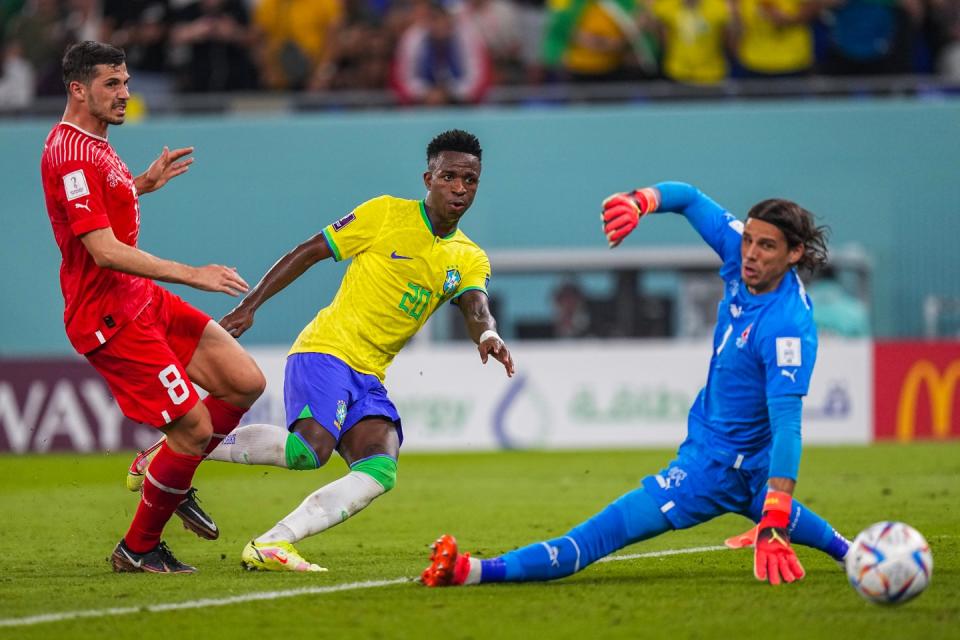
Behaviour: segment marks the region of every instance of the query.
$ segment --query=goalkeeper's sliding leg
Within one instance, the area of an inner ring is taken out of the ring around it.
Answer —
[[[431,559],[431,565],[422,573],[421,580],[426,586],[445,586],[498,582],[546,581],[565,577],[577,572],[609,554],[630,544],[654,537],[673,528],[656,502],[641,488],[625,494],[597,514],[558,538],[528,545],[495,558],[482,560],[458,553],[455,539],[450,536],[442,536],[435,545]]]
[[[421,581],[428,586],[450,586],[497,582],[547,581],[562,578],[582,570],[598,560],[628,545],[652,538],[672,529],[692,527],[699,522],[685,520],[677,527],[663,514],[670,503],[660,506],[644,487],[623,495],[599,513],[558,538],[528,545],[492,559],[480,559],[459,553],[455,537],[442,535],[433,546],[430,566],[421,574]],[[850,543],[822,518],[794,499],[790,528],[791,540],[799,544],[816,548],[842,562]],[[759,522],[765,492],[761,492],[750,504],[746,515]],[[714,514],[701,512],[701,523],[725,512],[720,509]]]

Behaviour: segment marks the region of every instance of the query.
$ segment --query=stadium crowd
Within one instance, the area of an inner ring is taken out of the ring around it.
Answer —
[[[67,45],[84,39],[109,42],[126,50],[135,90],[150,98],[186,93],[284,91],[319,93],[346,90],[392,90],[400,102],[412,105],[481,102],[491,86],[665,80],[696,86],[720,84],[727,78],[786,78],[813,75],[937,74],[948,80],[960,80],[960,0],[0,0],[0,108],[24,108],[37,97],[63,95],[59,61]]]

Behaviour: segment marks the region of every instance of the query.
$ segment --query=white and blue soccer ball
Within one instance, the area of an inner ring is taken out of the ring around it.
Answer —
[[[860,596],[873,603],[888,605],[901,604],[914,598],[924,591],[930,583],[933,566],[932,555],[926,540],[915,528],[901,522],[884,521],[874,524],[863,531],[855,538],[845,558],[846,571],[851,584]]]

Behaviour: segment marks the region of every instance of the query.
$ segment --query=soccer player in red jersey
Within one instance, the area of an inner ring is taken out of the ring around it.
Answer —
[[[219,531],[193,500],[191,485],[195,470],[208,452],[232,429],[264,389],[265,381],[255,362],[217,322],[158,285],[153,280],[185,284],[201,290],[238,295],[249,287],[233,268],[214,264],[196,267],[158,258],[137,248],[140,218],[139,195],[154,191],[189,169],[191,148],[164,150],[145,172],[135,178],[107,141],[108,126],[123,124],[129,94],[124,52],[110,45],[87,41],[69,47],[63,59],[63,75],[68,100],[62,121],[53,127],[46,141],[41,162],[44,193],[54,235],[62,255],[60,279],[65,302],[65,328],[71,343],[104,378],[126,417],[156,427],[166,434],[145,474],[140,503],[128,531],[110,557],[114,571],[193,573],[196,569],[177,560],[161,540],[162,529],[176,510],[188,527],[204,537],[215,538]],[[201,402],[192,382],[210,392]]]

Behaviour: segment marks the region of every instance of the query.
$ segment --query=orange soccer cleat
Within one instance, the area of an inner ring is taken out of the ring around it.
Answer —
[[[423,585],[430,587],[455,586],[461,585],[465,582],[470,570],[470,557],[469,553],[459,555],[457,542],[455,538],[448,534],[444,534],[435,541],[431,546],[432,551],[430,557],[431,564],[422,572],[420,580]]]

